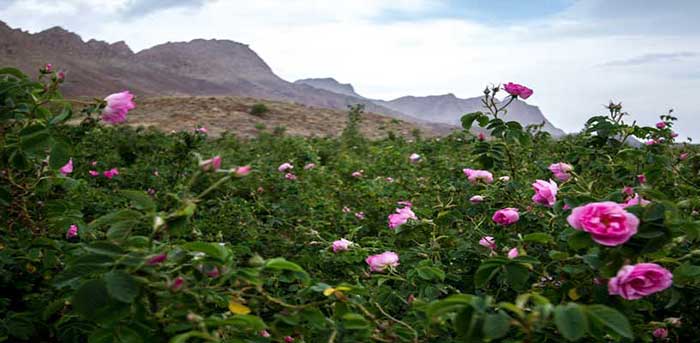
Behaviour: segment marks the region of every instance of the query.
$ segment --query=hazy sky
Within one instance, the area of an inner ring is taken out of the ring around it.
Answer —
[[[460,97],[478,97],[485,84],[513,81],[530,86],[536,93],[527,101],[538,106],[555,125],[570,132],[579,130],[588,116],[601,113],[608,100],[620,101],[639,123],[652,124],[671,107],[680,119],[677,129],[682,135],[700,139],[700,29],[697,23],[700,1],[615,0],[469,1],[445,0],[222,0],[0,0],[0,19],[12,26],[35,32],[57,25],[78,33],[86,40],[94,38],[111,42],[124,40],[136,51],[167,41],[183,41],[199,38],[229,39],[248,44],[282,77],[290,81],[310,77],[331,77],[354,85],[358,93],[368,97],[387,99],[405,95],[429,95],[453,93]]]

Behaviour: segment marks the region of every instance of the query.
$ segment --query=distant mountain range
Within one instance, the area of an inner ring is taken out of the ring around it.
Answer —
[[[389,101],[370,99],[357,94],[351,84],[342,84],[331,78],[301,80],[291,83],[275,75],[271,68],[247,45],[227,40],[208,40],[198,39],[188,42],[166,43],[135,53],[123,42],[110,43],[94,40],[85,42],[76,34],[59,27],[55,27],[33,34],[17,29],[12,29],[0,20],[0,66],[15,66],[30,74],[35,74],[38,68],[46,63],[67,71],[68,77],[63,89],[65,94],[71,96],[100,96],[126,88],[140,96],[230,95],[291,102],[316,107],[345,110],[349,105],[363,104],[368,111],[427,126],[434,130],[447,132],[457,127],[462,114],[482,110],[479,98],[460,99],[451,94],[421,97],[408,96]],[[538,108],[517,100],[511,105],[508,117],[525,125],[545,122],[545,129],[558,137],[564,133],[549,123]]]

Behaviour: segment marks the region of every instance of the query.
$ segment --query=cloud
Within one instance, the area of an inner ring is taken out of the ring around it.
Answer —
[[[143,16],[159,11],[172,8],[187,8],[194,9],[203,6],[208,0],[129,0],[121,12],[124,17]]]
[[[698,53],[687,51],[671,53],[655,53],[647,54],[627,59],[610,61],[600,65],[603,66],[612,67],[623,66],[636,66],[651,63],[655,63],[674,62],[690,58],[697,57]]]

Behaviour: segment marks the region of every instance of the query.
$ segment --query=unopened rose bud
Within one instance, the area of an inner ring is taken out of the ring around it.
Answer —
[[[667,338],[668,334],[668,330],[665,328],[656,328],[653,332],[653,336],[657,338],[663,339]]]
[[[174,292],[176,292],[180,290],[183,286],[184,284],[184,280],[183,278],[178,276],[177,278],[173,280],[173,282],[171,286],[171,290]]]

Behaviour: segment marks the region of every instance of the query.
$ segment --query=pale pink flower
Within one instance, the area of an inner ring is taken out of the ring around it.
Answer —
[[[262,330],[259,332],[259,336],[266,338],[267,338],[271,337],[270,333],[266,330]]]
[[[72,159],[68,159],[70,160],[63,166],[59,169],[59,171],[62,175],[66,176],[71,173],[73,172],[73,163]]]
[[[396,213],[390,214],[388,217],[388,226],[390,229],[394,229],[406,223],[410,220],[416,220],[418,219],[415,214],[411,209],[412,208],[408,206],[400,209],[396,209]]]
[[[365,171],[361,170],[358,170],[360,171],[356,171],[351,174],[352,177],[359,178],[363,176],[363,172]]]
[[[617,275],[609,280],[608,285],[608,290],[610,295],[619,295],[625,299],[630,300],[634,300],[665,290],[671,286],[673,276],[671,272],[658,264],[650,263],[640,263],[635,265],[628,265],[624,266],[618,271]]]
[[[558,162],[560,163],[555,163],[550,165],[548,168],[554,175],[559,181],[566,181],[572,176],[568,173],[574,170],[572,166],[568,164],[563,162]]]
[[[278,167],[278,171],[281,172],[285,172],[291,169],[293,169],[293,165],[289,163],[283,163]]]
[[[208,133],[208,129],[205,127],[197,127],[196,129],[195,127],[195,132],[199,133],[206,134]]]
[[[305,165],[304,168],[306,170],[314,169],[316,166],[316,164],[314,163],[309,163]]]
[[[51,63],[47,63],[46,65],[45,63],[44,69],[46,73],[50,73],[52,70],[52,65]]]
[[[604,202],[590,203],[573,209],[571,214],[567,217],[567,221],[574,229],[590,233],[593,240],[598,243],[607,246],[615,246],[623,244],[629,240],[637,231],[639,220],[634,214],[628,213],[621,205],[608,201]]]
[[[477,195],[473,196],[468,200],[473,204],[477,204],[483,202],[484,199],[483,196]]]
[[[90,164],[92,166],[96,166],[98,162],[96,161],[91,161]]]
[[[622,191],[622,193],[626,195],[628,197],[633,197],[635,195],[633,187],[625,186]]]
[[[390,183],[394,182],[394,179],[391,177],[386,177],[385,180]]]
[[[409,157],[409,160],[414,163],[420,161],[421,157],[420,155],[416,153],[412,153]]]
[[[108,179],[112,179],[114,176],[119,175],[119,172],[117,168],[113,168],[109,170],[103,172],[104,177],[105,177]]]
[[[679,136],[679,134],[675,132],[672,132],[671,134],[671,138],[675,138]]]
[[[124,122],[126,119],[127,112],[137,107],[133,101],[134,96],[128,91],[123,91],[123,92],[112,94],[105,98],[106,105],[102,111],[102,120],[111,124],[116,124]]]
[[[565,204],[562,206],[562,210],[568,210],[572,208],[568,205],[568,204]]]
[[[284,342],[287,343],[291,343],[295,341],[293,337],[289,336],[285,336],[284,338]]]
[[[683,161],[687,159],[689,155],[689,153],[685,152],[683,153],[681,153],[678,158],[679,160]]]
[[[556,197],[558,190],[557,184],[553,181],[549,179],[549,182],[542,180],[537,180],[532,185],[535,191],[535,193],[531,199],[536,203],[551,207],[556,201]]]
[[[336,253],[340,251],[348,251],[351,244],[352,246],[353,242],[342,238],[342,239],[334,241],[332,244],[332,249],[334,253]]]
[[[58,81],[61,82],[65,80],[66,73],[64,72],[66,71],[59,71],[56,76]]]
[[[287,173],[286,175],[285,173],[285,178],[288,180],[297,180],[297,176],[295,174],[291,173]]]
[[[662,122],[658,122],[657,121],[656,126],[658,129],[662,129],[666,128],[667,124],[665,122],[661,121]]]
[[[95,177],[101,174],[98,171],[94,170],[90,170],[88,171],[89,175],[90,175],[94,177]]]
[[[507,182],[510,181],[510,177],[508,176],[503,176],[499,177],[499,180],[503,182]]]
[[[342,210],[343,213],[350,213],[351,211],[351,209],[349,207],[345,206],[344,206]]]
[[[648,140],[650,141],[646,141],[645,144],[645,145],[650,146],[658,143],[656,142],[658,141],[652,140]]]
[[[489,184],[493,182],[493,175],[489,171],[481,170],[475,170],[466,168],[462,171],[467,177],[469,181],[473,184],[475,184],[480,181]]]
[[[364,212],[358,212],[354,214],[357,219],[361,220],[365,219],[365,215]]]
[[[250,165],[246,165],[246,166],[239,167],[235,169],[235,175],[239,177],[242,177],[247,175],[251,172],[252,168]]]
[[[503,86],[503,88],[506,92],[515,97],[519,97],[523,99],[524,100],[528,98],[533,94],[533,90],[529,89],[529,88],[522,85],[510,82]]]
[[[513,259],[519,256],[519,252],[517,248],[514,247],[508,251],[507,256],[509,259]]]
[[[505,226],[515,223],[519,220],[519,213],[517,208],[504,208],[496,211],[492,217],[492,220],[496,223]]]
[[[645,206],[652,202],[642,198],[639,194],[634,194],[636,195],[632,198],[631,198],[621,205],[622,208],[626,208],[632,206],[638,205],[641,206]]]
[[[497,249],[496,248],[496,242],[494,237],[490,236],[484,236],[486,237],[482,237],[479,241],[479,244],[491,250]]]
[[[199,163],[199,165],[202,171],[214,171],[220,169],[222,161],[222,158],[218,155],[216,156],[215,156],[210,159],[204,160]]]
[[[76,237],[78,234],[78,229],[77,225],[73,224],[72,223],[66,233],[66,239],[70,239]]]
[[[395,267],[399,265],[399,256],[395,252],[389,251],[380,254],[368,256],[365,261],[370,267],[370,271],[375,272],[381,272],[385,270],[390,267]]]
[[[640,184],[645,184],[647,181],[647,179],[645,175],[643,174],[639,174],[641,175],[637,175],[637,179]]]

